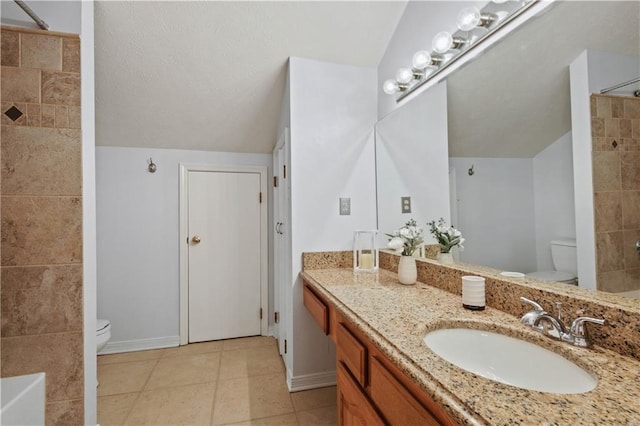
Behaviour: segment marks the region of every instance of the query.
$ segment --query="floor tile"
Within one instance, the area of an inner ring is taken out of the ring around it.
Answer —
[[[141,391],[149,378],[153,369],[157,365],[157,360],[142,361],[112,364],[102,365],[98,366],[98,378],[99,382],[98,391],[98,396],[112,395],[116,394],[136,392]]]
[[[335,386],[321,388],[292,393],[290,394],[296,411],[302,411],[325,407],[335,406],[337,403],[337,395]]]
[[[259,419],[250,420],[246,422],[229,424],[228,426],[298,426],[298,422],[295,413],[285,415],[265,418]]]
[[[204,384],[188,385],[142,392],[126,420],[125,425],[197,425],[210,425],[212,407],[215,395],[215,383],[206,383]]]
[[[335,426],[337,423],[337,405],[326,407],[303,411],[297,411],[296,414],[299,426]]]
[[[290,396],[286,386],[285,379],[282,373],[266,375],[228,380],[221,380],[218,384],[217,397],[215,403],[213,421],[214,425],[245,421],[286,414],[294,411]]]
[[[212,352],[218,352],[222,350],[223,345],[223,341],[212,341],[210,342],[194,343],[182,346],[164,349],[163,357],[189,355],[194,355],[207,353]]]
[[[214,352],[200,355],[179,356],[163,358],[159,360],[157,365],[153,371],[147,384],[144,390],[158,389],[158,388],[200,383],[215,382],[217,379],[220,361],[220,352]]]
[[[98,355],[98,365],[103,365],[116,363],[158,359],[164,354],[164,349],[158,349],[154,350],[148,350],[132,352],[114,354],[102,355]]]
[[[130,412],[140,393],[126,393],[128,394],[123,394],[99,397],[97,404],[97,419],[100,426],[122,425]]]
[[[246,349],[228,350],[223,352],[220,366],[220,380],[276,373],[284,373],[284,367],[281,359],[275,346],[269,345]]]
[[[223,343],[223,349],[228,350],[243,349],[269,345],[276,346],[276,341],[273,337],[263,336],[254,336],[250,337],[224,340]]]

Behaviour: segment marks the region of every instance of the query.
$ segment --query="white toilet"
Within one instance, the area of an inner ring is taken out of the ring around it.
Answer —
[[[532,277],[545,281],[553,281],[576,285],[577,283],[577,260],[576,239],[560,239],[551,241],[551,253],[554,266],[556,270],[552,271],[538,271],[526,275]]]
[[[96,337],[97,347],[97,353],[99,353],[105,346],[111,337],[111,326],[109,321],[105,319],[97,319],[97,333]]]

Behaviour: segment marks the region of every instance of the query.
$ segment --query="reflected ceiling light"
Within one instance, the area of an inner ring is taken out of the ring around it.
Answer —
[[[463,46],[466,42],[466,40],[460,37],[453,37],[449,32],[445,31],[441,31],[433,38],[432,43],[433,50],[438,53],[442,54],[447,52],[451,50],[458,49]]]
[[[387,79],[383,84],[383,90],[385,93],[390,95],[395,93],[399,91],[398,85],[397,82],[391,79]]]
[[[457,18],[457,25],[460,30],[466,31],[470,31],[477,27],[481,27],[486,28],[497,19],[496,15],[489,13],[483,13],[476,7],[467,7],[461,10]]]

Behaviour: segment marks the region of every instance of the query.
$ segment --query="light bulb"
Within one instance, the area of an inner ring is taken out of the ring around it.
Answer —
[[[423,70],[429,66],[432,62],[432,58],[429,52],[425,50],[422,50],[417,52],[413,55],[412,62],[413,67],[418,70]]]
[[[395,81],[391,79],[387,79],[383,84],[383,90],[386,94],[391,95],[397,92],[398,87],[396,81]]]
[[[457,25],[459,29],[465,31],[469,31],[473,29],[479,25],[481,21],[481,14],[479,8],[473,7],[467,7],[461,10],[458,15],[457,20]]]
[[[445,31],[441,31],[435,35],[432,41],[432,46],[435,52],[440,53],[445,53],[450,50],[453,44],[453,38],[451,34]]]
[[[405,85],[412,81],[413,79],[413,72],[408,68],[399,68],[396,74],[396,79],[398,83]]]

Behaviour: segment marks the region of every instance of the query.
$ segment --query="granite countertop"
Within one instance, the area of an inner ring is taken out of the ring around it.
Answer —
[[[454,420],[463,424],[547,424],[551,425],[640,424],[640,361],[599,347],[580,348],[545,337],[520,323],[519,318],[489,307],[483,311],[470,311],[462,308],[461,297],[419,282],[411,287],[399,284],[396,274],[382,269],[375,274],[354,273],[352,269],[317,269],[301,271],[301,276],[379,347],[381,351],[438,403],[446,408]],[[530,341],[560,354],[576,363],[599,380],[595,390],[581,394],[564,395],[525,390],[489,380],[461,369],[440,358],[425,345],[422,339],[428,331],[458,326],[493,331]]]

